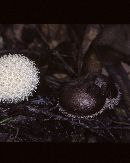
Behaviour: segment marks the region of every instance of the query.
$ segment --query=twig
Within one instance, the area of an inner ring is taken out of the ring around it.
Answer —
[[[73,67],[70,67],[64,59],[59,53],[58,51],[53,51],[53,55],[57,57],[64,65],[64,66],[68,73],[74,76],[76,75],[75,71],[71,68]]]
[[[0,124],[2,124],[6,122],[8,122],[8,121],[13,119],[13,117],[10,117],[5,119],[1,121],[0,120]]]

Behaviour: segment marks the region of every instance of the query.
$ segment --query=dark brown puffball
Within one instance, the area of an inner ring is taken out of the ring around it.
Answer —
[[[63,109],[69,114],[67,115],[71,114],[78,117],[83,116],[90,116],[94,114],[97,114],[103,108],[105,101],[105,97],[102,93],[99,87],[94,84],[95,83],[89,82],[85,81],[75,81],[68,84],[62,89],[60,100],[60,104]]]
[[[115,105],[118,105],[120,101],[121,97],[121,94],[123,93],[121,93],[119,85],[113,81],[110,77],[107,77],[103,75],[100,75],[96,77],[95,82],[96,85],[99,86],[102,92],[102,94],[106,96],[106,100],[104,106],[105,110],[106,108],[110,109],[114,109]]]
[[[106,109],[114,109],[114,106],[118,104],[120,100],[121,96],[120,90],[118,84],[114,83],[111,79],[103,75],[99,74],[88,74],[85,78],[74,80],[67,84],[63,87],[60,93],[60,102],[61,108],[60,110],[61,112],[69,117],[71,117],[76,118],[74,117],[83,118],[92,118],[100,114]]]

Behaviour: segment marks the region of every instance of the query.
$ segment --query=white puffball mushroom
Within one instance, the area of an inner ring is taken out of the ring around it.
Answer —
[[[22,101],[26,99],[27,101],[29,96],[32,96],[32,93],[35,92],[39,83],[39,71],[34,62],[30,60],[26,57],[21,54],[8,54],[10,55],[5,55],[0,58],[0,102],[13,103],[17,103]]]

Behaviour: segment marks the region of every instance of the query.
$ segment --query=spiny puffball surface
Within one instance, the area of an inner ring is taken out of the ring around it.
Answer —
[[[34,62],[29,60],[28,58],[22,55],[18,54],[8,54],[10,55],[5,55],[0,58],[0,102],[12,103],[16,103],[22,101],[26,99],[27,101],[29,96],[32,96],[32,93],[37,90],[37,86],[39,83],[39,72],[37,68],[36,67]]]

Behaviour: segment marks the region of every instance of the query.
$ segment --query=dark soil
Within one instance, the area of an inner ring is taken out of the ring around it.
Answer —
[[[88,143],[105,142],[111,142],[115,143],[122,142],[126,143],[130,141],[130,74],[130,45],[129,47],[130,39],[130,25],[121,25],[85,24],[37,24],[8,24],[4,25],[0,24],[0,56],[10,53],[13,54],[23,54],[35,62],[40,71],[40,84],[36,93],[26,101],[16,104],[0,104],[0,142],[84,142]],[[95,119],[83,120],[68,118],[61,113],[59,111],[57,99],[60,95],[60,91],[64,84],[74,79],[77,79],[93,72],[102,73],[109,76],[119,84],[123,95],[119,105],[112,110],[106,110],[101,115],[94,118]],[[95,51],[96,55],[92,58],[91,57]]]

